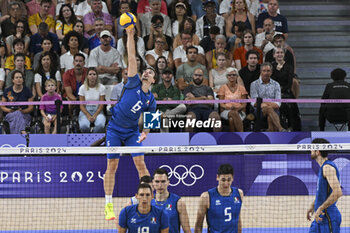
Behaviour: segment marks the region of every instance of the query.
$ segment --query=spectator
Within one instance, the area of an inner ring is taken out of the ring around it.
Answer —
[[[174,19],[172,22],[172,33],[173,37],[176,37],[178,35],[179,31],[179,24],[184,20],[186,16],[186,12],[187,8],[186,4],[182,2],[177,2],[174,11],[176,16],[170,19]]]
[[[64,54],[60,56],[60,58],[61,74],[67,71],[68,70],[73,68],[73,56],[79,53],[83,54],[85,57],[85,64],[88,63],[88,55],[79,50],[80,46],[82,43],[81,35],[77,32],[73,31],[70,31],[65,37],[63,43],[63,44],[66,48],[67,52]]]
[[[13,134],[25,133],[25,128],[30,125],[31,118],[30,114],[33,110],[33,105],[23,105],[19,106],[18,105],[14,106],[1,106],[1,109],[6,115],[4,119],[9,123],[10,129],[10,133]],[[24,85],[24,78],[22,72],[18,70],[13,72],[11,77],[12,81],[12,85],[4,90],[4,93],[2,97],[2,102],[14,102],[29,101],[33,101],[34,97],[30,89]]]
[[[152,92],[156,100],[170,101],[173,100],[180,100],[181,96],[181,91],[180,93],[179,89],[172,85],[174,76],[173,77],[173,72],[170,68],[166,68],[161,75],[162,79],[162,83],[160,84],[155,84],[152,89]],[[163,113],[163,118],[167,119],[168,121],[167,116],[169,117],[173,117],[177,115],[181,115],[185,113],[186,111],[186,106],[183,104],[174,104],[172,105],[161,105],[157,108]],[[162,131],[160,132],[169,132],[169,128],[164,128],[160,130]]]
[[[3,17],[7,18],[1,22],[1,33],[3,38],[7,38],[8,36],[16,34],[16,22],[21,19],[25,21],[24,30],[26,35],[30,33],[29,27],[28,24],[25,19],[24,16],[26,16],[26,11],[23,2],[19,2],[15,1],[14,2],[10,2],[8,5],[9,12],[9,16],[8,18],[7,14],[2,14],[2,15],[1,19],[5,19]],[[8,3],[8,0],[4,2]]]
[[[260,73],[260,65],[259,63],[260,53],[254,50],[249,50],[246,54],[247,66],[243,67],[239,72],[239,76],[240,76],[248,93],[250,93],[250,89],[251,83],[258,79],[259,79]]]
[[[266,18],[271,18],[274,22],[275,27],[275,31],[283,33],[286,39],[288,38],[288,26],[287,19],[283,16],[278,13],[279,6],[278,1],[279,0],[269,0],[268,7],[268,11],[260,14],[257,21],[257,32],[259,33],[263,32],[263,23]]]
[[[118,40],[119,39],[122,38],[124,33],[124,28],[120,25],[119,20],[120,22],[120,17],[123,13],[130,12],[130,5],[131,3],[127,1],[120,1],[119,5],[120,5],[118,17],[116,18],[114,23],[116,36]],[[136,23],[136,27],[138,32],[138,36],[142,35],[141,34],[141,29],[139,20],[137,20]],[[134,3],[136,2],[132,1],[130,1]],[[115,2],[117,2],[116,0]]]
[[[88,67],[95,67],[99,75],[99,82],[105,85],[114,85],[118,83],[117,75],[122,67],[121,59],[119,52],[115,48],[111,47],[110,43],[112,39],[110,32],[106,30],[101,32],[100,37],[102,40],[101,45],[97,47],[90,52],[89,63]]]
[[[3,68],[0,68],[0,98],[3,94],[3,90],[5,82],[5,78],[6,76],[5,72]],[[0,110],[0,112],[0,117],[2,114]]]
[[[52,134],[56,134],[57,130],[57,116],[56,105],[40,105],[39,109],[42,116],[43,117],[44,131],[45,134],[50,134],[50,130],[52,123],[54,124],[54,128],[53,129]],[[46,93],[42,96],[41,101],[51,101],[62,100],[62,98],[60,94],[56,93],[56,81],[53,79],[47,79],[45,82],[44,86],[45,86]],[[63,108],[61,104],[61,112]]]
[[[76,12],[75,12],[78,18],[83,19],[84,16],[93,11],[91,5],[93,1],[94,0],[84,0],[86,1],[81,1],[78,6]],[[103,0],[102,3],[102,12],[108,14],[109,12],[107,6],[107,5]]]
[[[228,44],[229,50],[231,51],[232,55],[236,49],[242,46],[243,46],[242,40],[243,34],[246,29],[246,26],[244,22],[239,21],[234,24],[233,25],[234,35],[228,39]]]
[[[273,67],[272,67],[271,63],[265,62],[261,66],[260,78],[257,80],[251,83],[250,91],[250,95],[252,99],[260,98],[265,99],[281,99],[281,92],[280,85],[275,81],[271,79],[272,71]],[[286,130],[281,126],[279,116],[279,112],[280,102],[263,102],[261,105],[261,109],[263,114],[267,119],[268,131],[272,132],[277,131],[281,132]],[[256,107],[256,103],[252,103],[253,106]],[[261,116],[256,116],[259,118]]]
[[[238,82],[239,78],[238,70],[236,68],[228,67],[226,75],[228,82],[220,87],[218,94],[220,100],[247,99],[248,94],[245,88]],[[220,110],[222,111],[220,115],[222,119],[229,120],[229,127],[231,132],[243,132],[243,120],[245,119],[246,115],[245,111],[246,107],[246,103],[237,103],[234,102],[230,103],[220,103]]]
[[[213,89],[214,93],[218,93],[220,87],[225,84],[227,83],[227,75],[226,77],[227,71],[227,65],[226,58],[225,54],[221,53],[217,53],[217,67],[210,70],[209,73],[209,87],[210,87]]]
[[[220,53],[224,54],[226,57],[225,62],[226,60],[226,67],[235,66],[233,59],[232,53],[229,52],[226,48],[226,40],[225,36],[221,35],[217,35],[215,38],[215,48],[212,50],[207,52],[206,55],[207,67],[209,70],[217,67],[217,54]]]
[[[264,20],[263,27],[263,32],[260,33],[256,35],[255,46],[259,48],[263,51],[264,57],[266,53],[275,47],[272,42],[275,35],[283,33],[277,32],[273,29],[275,28],[273,20],[271,18],[267,18]]]
[[[258,51],[260,55],[259,63],[260,65],[263,61],[263,56],[262,51],[258,48],[254,46],[255,38],[251,30],[247,29],[243,34],[243,39],[242,44],[244,45],[240,47],[234,51],[234,59],[236,66],[237,69],[239,70],[243,67],[247,65],[246,59],[245,54],[246,56],[247,51],[252,50],[252,49]]]
[[[73,10],[70,4],[63,4],[60,9],[58,19],[56,22],[56,33],[59,39],[59,40],[63,40],[64,36],[69,32],[73,30],[73,26],[77,19]]]
[[[178,3],[180,3],[184,4],[185,7],[184,8],[185,11],[184,18],[188,17],[192,17],[192,13],[191,6],[188,0],[167,0],[168,10],[169,14],[167,15],[169,16],[171,20],[176,20],[177,16],[176,18],[177,12],[176,14],[176,9],[178,5]],[[180,23],[182,20],[178,22]]]
[[[147,13],[152,11],[152,7],[154,7],[152,0],[139,0],[137,6],[137,15],[138,19],[140,19]],[[167,9],[167,5],[164,0],[161,0],[157,6],[159,8],[159,12],[160,12],[164,15],[168,15]]]
[[[92,132],[95,133],[99,133],[104,132],[105,122],[106,124],[106,119],[103,113],[104,104],[94,105],[89,105],[81,104],[80,107],[79,120],[79,124],[81,132],[84,133],[90,132],[90,128],[91,124],[94,124]],[[90,67],[83,85],[79,89],[79,101],[105,101],[105,89],[104,85],[100,84],[99,81],[98,73],[96,69]]]
[[[124,0],[120,1],[112,1],[112,8],[110,12],[114,19],[120,17],[121,13],[121,8],[124,8],[121,5],[121,3],[127,2],[129,6],[129,12],[133,13],[136,17],[137,13],[137,7],[138,3],[134,0]]]
[[[205,4],[207,0],[192,0],[191,3],[192,17],[194,21],[196,21],[206,13],[204,7],[203,9],[203,4]],[[214,1],[216,5],[216,9],[218,14],[219,4],[217,0],[214,0]]]
[[[121,97],[124,86],[127,82],[128,81],[127,68],[124,68],[121,73],[122,79],[122,81],[114,86],[111,93],[110,100],[113,101],[119,101]]]
[[[172,36],[171,31],[171,22],[169,17],[165,14],[161,13],[161,0],[149,0],[150,6],[151,6],[151,10],[152,11],[144,13],[141,18],[140,16],[139,18],[141,22],[142,33],[142,37],[144,37],[151,34],[152,32],[152,28],[155,28],[153,24],[152,17],[156,15],[159,15],[163,17],[163,23],[162,27],[163,29],[163,33],[171,37]],[[161,26],[160,25],[156,25],[159,26]]]
[[[150,34],[144,37],[144,40],[147,50],[150,50],[154,48],[154,44],[156,36],[157,37],[163,37],[165,38],[167,43],[166,43],[164,48],[167,50],[171,50],[172,40],[172,38],[164,33],[164,20],[162,16],[160,15],[155,15],[151,18],[150,33]]]
[[[74,55],[74,59],[73,62],[74,68],[66,71],[63,75],[63,84],[66,96],[67,99],[71,101],[76,101],[78,98],[78,91],[80,87],[84,82],[85,78],[87,75],[87,68],[83,67],[85,66],[85,57],[82,53],[78,53]]]
[[[231,39],[231,43],[232,42],[235,36],[234,31],[235,33],[234,26],[238,22],[244,22],[246,29],[250,29],[255,36],[255,21],[254,16],[250,13],[247,5],[245,0],[234,0],[232,4],[232,8],[230,13],[229,14],[226,19],[226,27],[225,25],[226,36]]]
[[[205,36],[209,36],[209,31],[212,26],[216,26],[220,28],[220,34],[223,34],[223,30],[225,23],[225,21],[223,17],[217,14],[216,6],[216,2],[213,0],[206,0],[203,6],[206,13],[206,14],[199,18],[196,23],[196,33],[200,40],[202,40]]]
[[[6,74],[7,74],[15,68],[14,59],[14,55],[21,53],[24,54],[24,41],[21,39],[16,39],[13,41],[14,53],[15,54],[6,58],[5,68],[6,70]],[[25,68],[29,70],[32,69],[31,66],[31,62],[29,58],[30,57],[25,56]]]
[[[113,28],[113,23],[111,15],[108,13],[104,13],[102,10],[102,1],[100,0],[91,0],[91,6],[92,12],[90,12],[84,15],[84,20],[83,20],[85,28],[85,34],[84,36],[88,38],[88,37],[93,35],[95,32],[94,26],[93,25],[96,18],[101,18],[103,19],[105,24],[104,29],[109,31],[112,32]]]
[[[14,54],[13,41],[16,39],[22,39],[24,42],[24,53],[27,54],[29,46],[30,40],[30,38],[26,35],[25,30],[25,21],[21,20],[17,20],[15,24],[16,26],[16,30],[15,34],[10,35],[7,37],[6,38],[6,43],[7,55],[9,56],[13,54]]]
[[[259,6],[259,1],[267,1],[265,0],[245,0],[245,4],[247,5],[248,12],[249,11],[253,16],[258,17],[257,11],[260,10],[259,7],[263,7],[260,5]],[[220,8],[219,10],[221,15],[226,19],[232,10],[232,8],[233,2],[229,0],[222,0],[220,4]],[[267,7],[267,4],[266,5]]]
[[[204,71],[200,68],[197,68],[193,74],[193,83],[186,87],[184,91],[185,100],[214,100],[214,94],[212,89],[206,85],[203,84]],[[221,122],[218,112],[214,111],[212,104],[193,104],[189,105],[187,115],[190,119],[205,121],[206,120],[211,119],[217,122]],[[219,128],[216,124],[213,128],[214,132],[221,131],[221,123]],[[189,132],[193,131],[193,128],[189,127],[185,130]]]
[[[44,23],[40,23],[38,27],[38,33],[35,34],[31,36],[30,41],[29,51],[31,55],[31,57],[34,57],[35,55],[43,50],[41,46],[42,42],[44,38],[49,38],[51,41],[53,45],[53,49],[58,55],[60,51],[60,47],[58,38],[56,34],[51,32],[49,32],[49,29],[47,24],[43,22]]]
[[[156,61],[155,64],[156,64],[155,67],[156,75],[155,80],[155,84],[158,84],[162,82],[161,76],[163,72],[168,66],[167,59],[163,56],[159,56]]]
[[[89,38],[89,49],[90,51],[97,47],[101,45],[101,40],[100,35],[102,31],[103,31],[105,27],[104,20],[101,18],[96,18],[94,21],[94,29],[95,33]],[[110,43],[113,48],[117,47],[116,46],[116,42],[115,39],[111,34],[111,41]]]
[[[203,48],[201,46],[193,45],[192,45],[191,40],[192,42],[192,37],[190,32],[184,31],[186,32],[181,33],[181,35],[182,45],[174,49],[173,60],[174,58],[175,67],[177,68],[181,65],[187,62],[187,52],[186,54],[187,48],[191,46],[196,47],[198,51],[196,52],[198,53],[197,60],[200,64],[205,65],[205,57]]]
[[[1,2],[0,0],[0,14],[1,12],[0,23],[1,23],[8,19],[11,13],[11,5],[12,3],[19,4],[20,7],[17,9],[16,10],[19,17],[23,20],[25,20],[27,17],[27,12],[26,7],[23,1],[6,0],[2,0]]]
[[[165,38],[160,36],[158,37],[156,37],[155,40],[154,49],[150,50],[146,52],[146,60],[149,65],[155,68],[156,66],[156,60],[157,60],[159,56],[163,56],[167,59],[168,67],[172,69],[174,65],[173,61],[173,57],[171,51],[168,51],[164,49],[166,42]]]
[[[84,25],[83,21],[79,20],[77,20],[73,26],[73,30],[79,33],[83,39],[82,48],[80,48],[85,54],[89,54],[90,49],[89,48],[89,43],[88,39],[84,37]],[[65,51],[61,53],[64,54],[66,51],[63,45],[62,47],[62,51]]]
[[[45,94],[47,90],[46,85],[44,85],[46,80],[54,79],[55,81],[55,90],[59,93],[61,93],[61,75],[59,70],[55,64],[52,60],[52,58],[50,52],[43,52],[40,57],[39,64],[39,65],[35,72],[34,79],[36,92],[39,98],[41,98]]]
[[[12,82],[12,75],[14,71],[18,70],[22,72],[23,77],[25,86],[31,90],[33,95],[35,96],[34,80],[34,76],[32,71],[25,68],[25,58],[28,58],[22,53],[16,53],[18,54],[14,55],[14,66],[12,71],[8,73],[6,80],[6,88],[10,87],[13,83]]]
[[[330,122],[339,123],[347,123],[349,132],[350,130],[350,108],[349,104],[344,104],[336,103],[338,104],[330,103],[322,103],[319,112],[319,123],[320,131],[325,131],[326,119]],[[321,99],[350,99],[350,84],[347,82],[345,80],[347,74],[344,69],[336,68],[331,73],[331,77],[333,81],[332,83],[328,83],[326,86]]]
[[[28,18],[28,22],[30,29],[30,30],[33,35],[37,33],[38,31],[38,27],[40,23],[44,22],[48,25],[49,29],[50,32],[55,33],[55,21],[52,16],[49,15],[49,10],[51,6],[52,2],[51,0],[41,0],[40,5],[40,12],[37,13],[33,15]]]
[[[74,2],[71,0],[61,0],[61,2],[60,0],[56,6],[56,18],[58,18],[62,5],[67,4],[69,4],[72,9],[73,13],[74,11],[75,16],[78,8],[78,6],[79,4],[84,1],[85,3],[85,0],[75,0]]]
[[[41,1],[39,0],[34,0],[30,1],[26,1],[25,6],[26,4],[27,12],[27,17],[29,17],[40,12],[42,8],[41,5]],[[52,3],[49,9],[48,14],[53,17],[55,16],[55,9],[56,7],[55,2]]]
[[[48,52],[50,54],[51,60],[51,61],[56,68],[57,66],[57,69],[60,69],[59,61],[59,57],[53,50],[53,45],[51,40],[47,37],[43,39],[41,44],[42,50],[42,51],[35,54],[33,61],[33,70],[36,70],[38,67],[40,62],[40,58],[41,56],[44,52]]]
[[[118,40],[117,49],[120,55],[121,54],[123,56],[122,59],[122,67],[127,67],[128,63],[128,55],[125,48],[126,48],[127,36],[125,32],[122,38]],[[142,62],[146,62],[144,60],[145,50],[145,46],[144,41],[141,37],[137,36],[137,30],[135,27],[135,31],[134,38],[136,42],[137,40],[135,47],[136,45],[136,50],[138,55],[139,55]]]
[[[206,54],[214,49],[215,49],[215,40],[216,36],[220,34],[220,30],[219,27],[215,26],[211,26],[209,30],[209,36],[204,37],[200,42],[199,44],[204,50],[205,54]]]
[[[184,91],[187,87],[193,84],[193,74],[195,70],[200,69],[203,74],[201,84],[208,86],[208,73],[206,67],[199,63],[198,60],[198,48],[193,46],[190,46],[186,48],[186,53],[187,59],[186,63],[183,64],[178,67],[176,75],[176,80],[178,87],[180,91]]]
[[[194,20],[190,17],[186,17],[179,25],[179,32],[175,37],[173,43],[173,49],[176,49],[177,47],[182,45],[181,34],[186,31],[190,33],[192,37],[192,42],[191,40],[192,45],[199,45],[200,41],[198,36],[195,34],[196,30],[196,24]]]

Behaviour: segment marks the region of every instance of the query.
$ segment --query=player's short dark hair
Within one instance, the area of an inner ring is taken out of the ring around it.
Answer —
[[[157,174],[161,175],[165,174],[168,180],[169,177],[168,172],[163,168],[157,168],[154,173],[153,176],[153,177]]]
[[[331,78],[334,80],[343,80],[345,79],[347,74],[345,70],[338,68],[336,69],[334,69],[331,73]]]
[[[255,54],[256,55],[258,60],[260,59],[260,53],[258,51],[251,49],[252,50],[248,50],[245,56],[247,61],[248,59],[248,58],[251,54]]]
[[[73,60],[77,57],[82,57],[85,62],[85,57],[82,53],[78,53],[73,56]]]
[[[221,164],[219,168],[218,167],[218,171],[217,174],[220,175],[227,175],[229,174],[234,175],[234,171],[233,167],[229,164]]]
[[[148,175],[144,175],[146,176],[142,176],[140,179],[140,183],[145,183],[149,184],[152,183],[152,177]]]
[[[145,189],[143,188],[148,189],[146,188],[150,189],[151,194],[153,191],[151,187],[148,183],[142,183],[138,185],[137,192],[138,193],[140,189]]]
[[[331,143],[327,140],[322,138],[314,138],[316,139],[312,140],[312,144],[329,144]],[[320,150],[320,153],[323,158],[327,158],[328,156],[329,151],[325,150]]]
[[[186,53],[187,55],[190,49],[195,49],[197,54],[198,54],[198,48],[192,45],[190,47],[189,45],[186,49]]]

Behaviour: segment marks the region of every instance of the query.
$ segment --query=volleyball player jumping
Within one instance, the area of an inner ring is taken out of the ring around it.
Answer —
[[[155,82],[155,73],[153,68],[148,67],[143,73],[141,79],[137,73],[136,51],[134,37],[134,28],[126,29],[127,39],[128,67],[128,81],[123,88],[122,95],[117,105],[116,105],[111,109],[112,117],[107,127],[106,138],[106,147],[121,146],[123,141],[126,146],[142,146],[142,141],[146,139],[149,129],[144,129],[140,136],[138,123],[141,113],[146,111],[155,112],[156,108],[156,101],[152,93],[149,91],[151,84]],[[111,220],[115,219],[115,214],[113,209],[112,196],[115,183],[115,174],[117,170],[120,156],[119,154],[107,154],[108,161],[104,179],[104,188],[106,200],[105,213],[105,220]],[[144,161],[143,153],[134,153],[132,155],[134,163],[138,172],[139,178],[149,174],[149,172]]]

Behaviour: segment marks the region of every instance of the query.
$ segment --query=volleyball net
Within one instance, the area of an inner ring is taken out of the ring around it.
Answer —
[[[155,134],[157,138],[148,138],[156,145],[134,148],[136,147],[42,147],[18,148],[3,146],[0,150],[0,233],[27,232],[35,233],[50,232],[72,233],[77,232],[116,232],[116,221],[104,221],[104,208],[105,202],[103,186],[103,177],[106,167],[106,153],[122,153],[117,173],[113,200],[117,217],[122,208],[135,193],[139,182],[136,169],[129,154],[135,152],[144,152],[146,165],[151,174],[160,166],[168,171],[170,183],[168,190],[181,196],[186,203],[191,229],[194,230],[200,194],[217,185],[216,176],[218,167],[225,163],[231,164],[235,171],[233,186],[243,189],[245,195],[241,212],[244,233],[274,232],[306,232],[311,223],[306,218],[307,209],[315,198],[319,165],[310,156],[310,150],[329,150],[329,157],[337,166],[340,172],[340,181],[343,194],[337,204],[342,216],[342,232],[350,232],[350,178],[350,143],[310,144],[311,139],[300,134],[273,134],[274,140],[270,139],[271,144],[250,144],[250,138],[255,137],[254,142],[267,143],[265,133],[248,133],[244,134],[226,133],[216,134],[200,133],[198,134],[185,134],[189,143],[183,143],[181,134]],[[156,141],[165,136],[172,144],[158,146]],[[228,141],[237,141],[238,134],[244,141],[239,145],[228,145]],[[90,144],[96,137],[91,139],[85,138],[85,144]],[[278,139],[279,143],[286,142],[285,144],[273,144]]]

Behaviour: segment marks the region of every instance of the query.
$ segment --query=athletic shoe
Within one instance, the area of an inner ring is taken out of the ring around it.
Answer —
[[[113,208],[113,203],[109,203],[105,205],[105,219],[108,220],[112,220],[116,219],[116,218]]]

